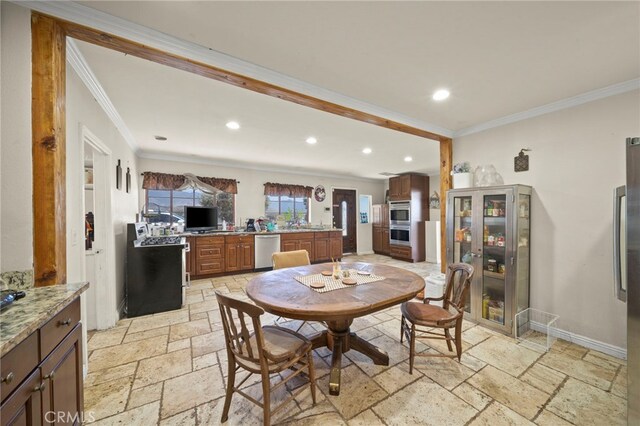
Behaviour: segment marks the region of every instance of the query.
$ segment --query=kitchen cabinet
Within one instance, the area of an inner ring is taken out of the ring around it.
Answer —
[[[397,176],[389,179],[389,197],[390,201],[405,201],[410,199],[412,190],[412,183],[413,177],[419,175],[409,174]]]
[[[518,312],[529,307],[530,213],[531,187],[522,185],[505,185],[492,187],[450,190],[447,195],[446,244],[447,263],[465,262],[472,265],[475,271],[470,293],[470,299],[467,304],[465,318],[482,324],[507,334],[514,334],[513,319]]]
[[[330,254],[333,259],[341,259],[343,254],[343,240],[342,231],[330,231]]]
[[[373,213],[372,216],[373,219],[372,224],[372,230],[373,234],[372,238],[373,246],[373,251],[378,254],[386,255],[390,255],[389,240],[389,208],[388,204],[376,204],[372,206]]]
[[[2,379],[0,415],[3,425],[34,425],[52,422],[51,413],[62,413],[65,418],[58,418],[56,424],[81,424],[83,412],[83,393],[82,342],[82,326],[79,321],[80,317],[80,299],[76,298],[68,305],[37,330],[4,355],[0,361]]]
[[[254,270],[255,260],[255,243],[253,235],[241,235],[239,236],[228,236],[224,237],[225,241],[225,271],[230,272],[250,270]]]
[[[314,239],[314,262],[322,262],[329,261],[331,257],[331,250],[329,232],[316,232]]]
[[[315,262],[315,256],[314,243],[315,237],[314,232],[294,232],[292,233],[285,233],[281,234],[281,251],[307,250],[311,262]]]
[[[196,241],[195,248],[195,275],[199,276],[204,275],[221,273],[225,271],[225,246],[226,242],[224,236],[215,236],[211,237],[193,237]]]
[[[196,270],[196,244],[197,238],[190,236],[185,238],[188,245],[188,249],[186,252],[186,273],[193,275],[197,275]]]
[[[388,252],[392,257],[403,260],[414,262],[425,261],[425,239],[424,222],[429,219],[428,201],[429,183],[429,176],[412,173],[390,178],[389,183],[390,192],[389,190],[391,208],[397,202],[402,201],[403,205],[408,204],[409,210],[409,225],[389,225],[389,229],[401,229],[402,233],[408,232],[408,240],[406,240],[407,236],[403,235],[403,239],[407,244],[401,249],[391,245]],[[393,237],[394,233],[390,232]],[[407,254],[409,249],[410,254]]]

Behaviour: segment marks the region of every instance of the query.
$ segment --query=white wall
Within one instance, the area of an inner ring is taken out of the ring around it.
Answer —
[[[84,231],[84,221],[85,207],[83,198],[84,166],[83,149],[84,143],[81,139],[80,128],[83,124],[105,145],[111,150],[113,163],[109,170],[115,175],[116,160],[121,159],[123,185],[121,190],[115,189],[115,177],[112,177],[111,199],[112,204],[113,234],[115,238],[115,255],[116,301],[118,305],[124,298],[124,289],[126,245],[126,224],[134,221],[138,203],[138,186],[139,174],[137,170],[135,154],[100,107],[72,68],[68,64],[67,69],[67,229],[67,275],[70,282],[82,280],[84,276],[81,259],[85,258]],[[130,193],[126,193],[124,185],[127,166],[131,168],[132,182],[132,189]]]
[[[331,194],[333,188],[355,189],[358,195],[372,195],[374,203],[379,203],[383,201],[384,191],[384,181],[354,179],[335,177],[319,177],[292,173],[274,172],[218,166],[196,163],[139,158],[139,168],[141,172],[148,171],[180,174],[185,173],[192,173],[202,176],[237,179],[239,181],[236,199],[236,221],[264,216],[265,212],[264,183],[268,182],[292,184],[311,186],[324,185],[328,195],[322,203],[312,199],[310,206],[310,220],[314,224],[332,225]],[[371,224],[358,224],[358,253],[372,252]],[[144,202],[144,191],[140,191],[140,210]],[[324,210],[329,207],[329,211]]]
[[[30,10],[5,2],[1,2],[1,83],[2,87],[1,108],[1,163],[0,167],[1,203],[1,272],[33,269],[33,243],[31,122],[31,51]]]
[[[615,299],[613,292],[612,259],[612,200],[614,188],[625,183],[625,137],[640,135],[640,91],[634,91],[472,135],[455,139],[453,145],[454,162],[470,161],[474,169],[478,164],[492,163],[503,177],[506,184],[524,184],[533,186],[532,208],[531,263],[531,307],[561,315],[559,327],[567,331],[619,347],[626,347],[626,306]],[[523,147],[530,147],[530,171],[517,173],[513,172],[513,159]]]

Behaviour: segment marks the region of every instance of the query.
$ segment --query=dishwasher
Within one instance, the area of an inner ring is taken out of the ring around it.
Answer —
[[[272,268],[272,254],[280,251],[280,234],[272,234],[268,235],[255,235],[255,269]]]

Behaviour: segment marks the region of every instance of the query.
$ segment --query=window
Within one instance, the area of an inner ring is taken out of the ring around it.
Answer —
[[[295,223],[304,224],[309,222],[309,198],[301,197],[277,196],[266,196],[265,209],[265,216],[273,221],[277,220],[277,216],[282,215],[285,221],[289,223]]]
[[[214,194],[208,194],[196,189],[187,189],[182,191],[174,190],[146,190],[146,211],[149,223],[157,223],[184,224],[184,206],[203,206],[218,207],[218,220],[220,224],[224,220],[230,223],[234,223],[234,194],[219,191]]]

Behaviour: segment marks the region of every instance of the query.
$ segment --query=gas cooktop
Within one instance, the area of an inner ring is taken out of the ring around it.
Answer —
[[[184,244],[184,237],[174,236],[166,236],[164,237],[149,237],[136,241],[138,242],[137,246],[149,246],[170,245],[179,245]]]

